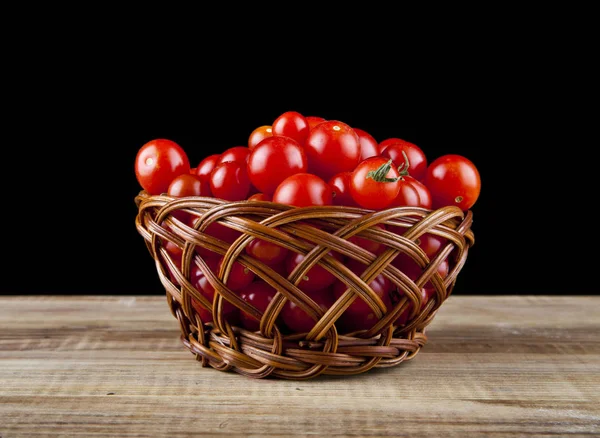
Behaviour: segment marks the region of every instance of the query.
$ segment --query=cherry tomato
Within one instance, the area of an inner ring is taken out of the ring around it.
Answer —
[[[203,180],[200,176],[193,174],[181,174],[173,179],[168,188],[167,193],[170,196],[180,198],[178,197],[197,196],[211,196],[210,187],[207,181]]]
[[[267,265],[272,266],[278,265],[284,261],[288,255],[289,251],[288,249],[274,243],[264,240],[255,237],[245,248],[246,253]]]
[[[212,196],[209,183],[197,175],[193,174],[181,174],[173,179],[167,190],[168,195],[177,198],[191,196],[203,196],[208,197]],[[177,210],[172,213],[174,217],[183,222],[186,223],[190,220],[190,214],[182,210]]]
[[[276,294],[276,290],[263,280],[261,279],[257,279],[238,293],[241,298],[253,306],[259,311],[264,313],[272,300]],[[240,311],[240,321],[242,326],[246,329],[252,331],[258,331],[260,326],[260,321],[243,311]]]
[[[232,324],[236,325],[238,318],[239,309],[234,305],[227,300],[223,300],[222,310],[225,320]],[[203,323],[213,322],[213,316],[212,311],[205,308],[200,303],[200,302],[192,298],[192,306],[197,313],[200,317]]]
[[[370,157],[379,155],[379,144],[371,134],[362,129],[354,127],[353,129],[357,134],[359,138],[361,146],[361,161],[365,159]]]
[[[325,118],[318,116],[307,116],[305,117],[309,125],[309,129],[311,129],[318,124],[326,120]]]
[[[265,138],[273,135],[272,125],[262,125],[254,129],[249,136],[248,141],[248,148],[251,150],[261,141]]]
[[[255,201],[265,201],[269,202],[273,199],[270,198],[272,197],[261,192],[258,192],[248,197],[248,200]]]
[[[401,176],[398,182],[399,188],[398,194],[389,206],[388,208],[407,207],[425,207],[421,198],[418,190],[413,183],[406,180],[407,176]],[[388,229],[393,232],[400,235],[404,234],[407,228],[389,225]]]
[[[424,179],[427,168],[427,159],[423,150],[413,143],[397,138],[390,138],[380,143],[380,155],[387,158],[391,158],[396,166],[400,166],[406,161],[402,152],[405,152],[409,164],[403,167],[409,172],[407,173],[416,179],[421,181]]]
[[[308,160],[308,164],[309,172],[317,175],[326,180],[331,179],[335,174],[346,171],[353,171],[360,161],[361,155],[361,148],[359,136],[348,124],[335,120],[329,120],[320,123],[310,130],[305,143],[305,149]]]
[[[238,291],[248,286],[255,278],[254,272],[249,269],[236,260],[233,264],[229,273],[229,275],[225,284],[233,291]],[[222,256],[219,260],[219,269],[221,269],[223,258]],[[218,270],[216,273],[218,274]]]
[[[332,188],[321,178],[313,174],[307,173],[297,173],[286,178],[278,185],[273,195],[273,202],[301,207],[316,206],[325,206],[332,205],[333,199]]]
[[[379,143],[379,154],[381,154],[389,145],[395,143],[395,142],[399,142],[406,141],[402,139],[395,137],[391,137],[385,139],[380,142]]]
[[[163,239],[163,245],[166,251],[173,257],[179,257],[180,261],[183,251],[184,250],[169,240]]]
[[[400,177],[398,181],[399,189],[398,195],[396,197],[389,207],[401,207],[410,206],[427,208],[431,208],[431,196],[426,186],[425,185],[408,174],[409,161],[406,153],[403,150],[401,154],[403,156],[404,162],[398,166]],[[388,147],[388,149],[395,147],[397,145],[393,144]],[[421,194],[423,195],[423,199],[421,199]],[[397,227],[393,227],[391,229],[393,230]]]
[[[182,147],[174,141],[167,139],[154,139],[141,146],[137,153],[135,161],[135,172],[136,178],[141,187],[150,195],[157,195],[166,193],[169,185],[174,178],[185,173],[189,173],[191,167],[188,156]]]
[[[176,244],[169,240],[165,238],[159,238],[163,246],[170,255],[177,257],[182,255],[183,249]],[[164,221],[161,223],[161,227],[167,231],[174,234],[173,228]]]
[[[285,278],[287,277],[286,268],[286,264],[287,256],[283,261],[275,265],[269,266],[272,269],[276,272],[282,277]]]
[[[450,270],[450,265],[448,259],[444,259],[440,264],[437,272],[443,280],[447,277]],[[429,300],[435,293],[435,288],[431,282],[432,281],[428,281],[423,287],[423,291]]]
[[[418,238],[416,242],[426,254],[430,259],[436,256],[439,251],[448,243],[447,239],[431,233],[425,233]]]
[[[198,292],[206,298],[211,304],[214,299],[215,290],[208,280],[205,273],[196,263],[192,263],[190,274],[190,282]],[[212,312],[200,304],[200,302],[192,298],[192,304],[194,308],[199,314],[203,322],[213,322],[213,317]],[[238,309],[234,304],[226,300],[223,300],[223,315],[230,323],[233,314],[237,313]],[[203,258],[211,271],[216,275],[218,275],[219,263],[219,259],[213,256]]]
[[[175,251],[169,251],[169,253],[171,260],[175,265],[175,268],[180,274],[182,269],[182,253]],[[160,256],[164,264],[164,266],[169,276],[171,282],[176,286],[180,286],[179,282],[176,278],[176,274],[166,260],[162,253]]]
[[[395,266],[405,274],[413,281],[417,280],[424,271],[420,268],[417,263],[408,256],[400,253],[392,263]],[[421,289],[421,299],[422,297],[421,309],[423,309],[431,297],[435,292],[435,288],[429,280]],[[413,307],[412,301],[408,306],[397,318],[394,323],[396,325],[402,325],[408,323],[408,318],[412,311]],[[449,265],[447,259],[444,259],[438,267],[437,272],[441,277],[443,279],[447,277],[449,270]],[[390,296],[393,304],[397,304],[404,295],[402,290],[395,289],[391,292]]]
[[[196,289],[210,301],[212,301],[215,290],[206,277],[205,273],[194,261],[190,266],[190,282]],[[209,256],[203,257],[203,261],[207,264],[208,268],[215,276],[218,275],[219,269],[219,258],[213,255]]]
[[[446,245],[447,241],[446,239],[430,233],[425,233],[418,238],[416,242],[425,253],[430,260],[434,258],[442,248]],[[396,267],[402,271],[414,281],[420,276],[423,271],[415,261],[411,257],[404,253],[399,253],[392,263]],[[438,266],[438,273],[444,278],[446,277],[449,271],[449,263],[447,258]],[[430,281],[424,286],[428,288],[434,288]]]
[[[212,222],[204,231],[204,233],[221,241],[227,244],[233,243],[242,233],[232,228],[230,228],[218,222]],[[219,256],[216,252],[202,246],[196,246],[194,251],[202,257]],[[194,216],[189,223],[190,227],[195,228],[201,218]]]
[[[272,195],[279,184],[287,177],[296,173],[302,173],[307,171],[307,158],[301,145],[293,138],[275,135],[266,138],[253,148],[249,156],[247,167],[249,177],[251,182],[259,191],[268,195]]]
[[[250,190],[250,180],[247,171],[246,165],[235,161],[227,161],[218,164],[211,173],[209,182],[212,193],[214,197],[229,201],[238,201],[246,199]]]
[[[481,185],[480,173],[474,163],[466,157],[456,154],[447,154],[437,158],[428,166],[425,180],[424,182],[431,192],[433,208],[440,208],[446,206],[453,205],[458,206],[461,210],[466,211],[473,207],[480,195]]]
[[[346,206],[359,207],[350,192],[350,181],[352,176],[352,172],[346,171],[348,172],[342,172],[335,175],[330,179],[328,183],[331,187],[333,191],[333,205]]]
[[[378,255],[386,249],[386,246],[378,242],[362,237],[358,235],[354,235],[347,240],[351,242],[376,255]],[[386,226],[383,224],[377,224],[373,227],[382,230],[386,230]]]
[[[422,206],[422,202],[420,198],[419,192],[412,183],[407,181],[404,177],[400,177],[397,183],[399,188],[398,193],[396,197],[389,206],[390,208],[395,207],[403,207],[407,206],[412,207],[418,207]]]
[[[412,312],[413,306],[412,302],[409,299],[408,305],[405,309],[396,319],[393,324],[399,326],[405,325],[408,321],[408,319]],[[394,307],[405,295],[403,292],[395,290],[390,295],[390,299]],[[427,303],[429,298],[426,289],[422,287],[420,291],[421,295],[421,309],[423,309]]]
[[[428,209],[432,209],[432,199],[431,194],[427,186],[422,182],[416,179],[410,175],[406,175],[402,177],[406,182],[411,183],[418,193],[420,202],[418,206]]]
[[[228,161],[232,161],[237,162],[241,164],[246,165],[250,152],[249,147],[245,146],[234,146],[224,151],[220,156],[218,163],[222,163]]]
[[[297,111],[287,111],[277,117],[272,124],[272,129],[273,135],[284,136],[292,138],[298,142],[299,144],[303,146],[309,133],[309,124],[305,117]]]
[[[211,173],[214,168],[219,162],[221,154],[213,154],[206,157],[200,161],[196,168],[196,174],[206,181],[208,181]]]
[[[371,308],[359,295],[346,310],[340,319],[340,322],[346,331],[350,332],[358,330],[365,330],[371,328],[378,320],[376,313]],[[373,291],[381,300],[389,312],[391,306],[390,293],[393,285],[389,279],[380,274],[368,284]],[[347,267],[358,276],[362,276],[367,267],[361,262],[351,259],[346,262]],[[333,295],[336,300],[340,298],[346,291],[348,287],[345,283],[340,280],[336,280],[333,289]]]
[[[316,322],[306,312],[294,302],[288,300],[284,305],[281,312],[282,322],[294,333],[307,333],[313,328]],[[320,308],[323,313],[327,312],[334,302],[332,292],[330,288],[327,288],[322,290],[314,292],[305,292]]]
[[[393,261],[392,264],[409,277],[412,281],[416,281],[420,277],[424,270],[409,256],[401,252]],[[447,258],[438,265],[437,273],[444,279],[447,275],[449,271],[449,264]],[[427,288],[434,288],[430,280],[423,286]]]
[[[364,208],[374,210],[379,210],[384,209],[390,205],[398,195],[400,187],[399,182],[400,173],[392,164],[392,160],[379,156],[364,159],[354,170],[350,182],[350,193],[357,204]]]
[[[306,272],[297,286],[304,292],[312,292],[321,290],[326,288],[334,283],[336,279],[335,275],[330,272],[319,264],[315,264],[307,273]],[[286,260],[286,276],[290,275],[298,265],[304,261],[305,257],[303,254],[297,253],[291,253],[289,257]],[[333,257],[339,261],[343,261],[343,257],[341,254],[334,252],[329,252],[329,255]]]

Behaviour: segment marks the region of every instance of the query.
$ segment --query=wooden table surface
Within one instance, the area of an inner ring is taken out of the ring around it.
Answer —
[[[348,377],[324,376],[306,381],[252,379],[235,373],[203,368],[180,342],[178,323],[169,312],[165,297],[36,296],[28,297],[0,297],[0,437],[33,436],[303,436],[576,436],[600,436],[600,296],[452,296],[445,302],[428,329],[428,342],[414,359],[392,368],[375,369],[360,375]]]

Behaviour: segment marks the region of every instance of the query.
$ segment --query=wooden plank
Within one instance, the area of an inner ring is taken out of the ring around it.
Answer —
[[[600,296],[451,296],[440,310],[428,331],[429,342],[412,361],[350,377],[323,376],[309,381],[257,380],[200,366],[180,343],[177,321],[171,316],[164,297],[55,297],[0,297],[0,437],[31,436],[293,436],[558,436],[600,436]]]

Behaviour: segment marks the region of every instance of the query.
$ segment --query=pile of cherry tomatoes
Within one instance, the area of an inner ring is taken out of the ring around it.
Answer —
[[[214,197],[228,201],[257,200],[269,201],[298,207],[339,205],[374,210],[411,206],[433,209],[453,205],[464,211],[470,210],[479,197],[481,186],[480,174],[474,163],[464,156],[453,154],[442,155],[430,162],[422,149],[415,144],[399,138],[389,138],[379,141],[366,131],[338,120],[331,120],[316,116],[307,116],[295,111],[286,111],[269,124],[256,127],[248,136],[247,142],[205,157],[196,166],[192,166],[184,148],[172,140],[162,138],[152,140],[141,146],[135,159],[135,174],[140,186],[150,195],[166,194],[177,198],[191,196]],[[236,260],[226,283],[228,287],[260,312],[264,311],[277,291]],[[320,265],[315,265],[297,286],[325,311],[346,291],[347,285]],[[287,277],[305,257],[270,242],[256,238],[244,248],[247,253]],[[370,305],[357,297],[340,318],[341,327],[348,332],[370,328],[378,319]],[[308,332],[316,322],[296,304],[288,300],[280,315],[282,325],[292,333]],[[383,275],[379,275],[369,285],[388,309],[405,293]],[[258,330],[259,320],[225,301],[223,311],[228,319],[249,330]],[[190,275],[191,284],[212,303],[214,289],[200,266],[194,263]],[[420,237],[418,244],[431,260],[445,244],[444,238],[427,233]],[[407,255],[399,254],[392,263],[412,279],[418,279],[423,270]],[[239,232],[214,222],[205,232],[230,244],[239,236]],[[198,246],[196,250],[212,272],[218,272],[222,256]],[[332,256],[338,259],[360,277],[365,270],[364,264],[332,252]],[[355,236],[352,241],[375,254],[384,250],[379,243]],[[174,261],[181,263],[182,249],[167,241],[166,248]],[[212,312],[194,300],[194,306],[204,322],[212,321]],[[422,305],[435,293],[430,281],[422,289]],[[193,227],[196,217],[178,212],[177,219]],[[437,272],[443,278],[449,273],[449,261],[444,260]],[[409,314],[409,308],[396,320],[396,324],[404,324]]]

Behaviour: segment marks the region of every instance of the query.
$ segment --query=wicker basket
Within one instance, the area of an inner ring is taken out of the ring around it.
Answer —
[[[225,371],[231,370],[253,378],[275,377],[289,379],[309,379],[321,375],[351,375],[363,373],[375,367],[392,367],[415,357],[427,340],[425,332],[441,305],[451,293],[474,239],[471,228],[472,212],[463,212],[456,207],[446,207],[435,210],[410,207],[401,207],[375,212],[349,207],[317,207],[297,208],[270,202],[254,201],[227,202],[213,198],[199,197],[173,198],[165,195],[150,196],[142,190],[135,199],[138,210],[136,226],[156,264],[158,275],[166,291],[168,306],[180,325],[182,342],[203,366]],[[319,264],[348,285],[348,290],[325,313],[295,285],[314,264]],[[236,260],[278,290],[264,313],[249,305],[227,287],[227,278]],[[244,248],[255,237],[273,242],[306,256],[300,266],[286,278],[248,255]],[[339,318],[354,299],[364,299],[380,318],[370,329],[348,333],[339,324]],[[278,325],[279,315],[286,300],[292,300],[314,318],[314,328],[305,334],[288,333]],[[368,283],[382,273],[404,292],[401,299],[389,308],[383,307]],[[248,331],[225,317],[222,311],[225,300],[260,320],[260,331]],[[215,291],[213,302],[209,302],[189,281],[192,262],[202,268]],[[416,241],[423,233],[432,233],[445,238],[447,243],[434,259],[429,260]],[[423,272],[415,282],[390,263],[402,251],[423,267]],[[231,245],[202,232],[215,221],[241,234]],[[197,251],[197,246],[225,256],[219,272],[212,272]],[[367,268],[361,279],[352,274],[344,263],[329,255],[330,251],[358,260]],[[348,240],[353,234],[385,245],[385,250],[377,256]],[[212,322],[203,321],[191,301],[196,300],[212,312]],[[432,298],[422,307],[421,287],[429,282],[436,288]],[[172,243],[183,250],[180,262],[176,263],[164,247]],[[450,262],[448,275],[444,279],[435,271],[444,258]],[[192,227],[177,219],[181,213],[199,217]],[[393,324],[408,309],[408,316],[402,325]],[[380,223],[386,225],[385,230],[375,226]]]

